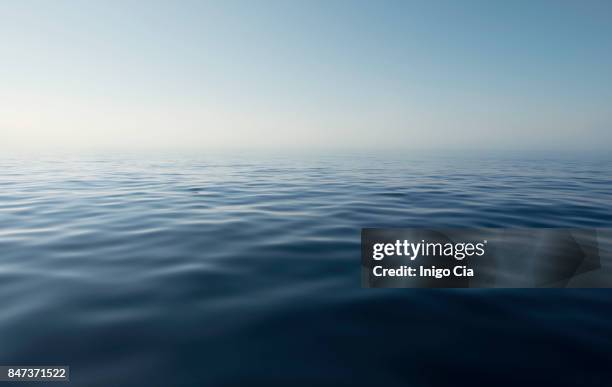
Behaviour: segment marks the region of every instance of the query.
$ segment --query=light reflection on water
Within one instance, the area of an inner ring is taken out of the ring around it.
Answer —
[[[438,291],[361,289],[359,236],[361,227],[610,227],[612,223],[612,162],[600,159],[576,160],[505,158],[409,158],[361,156],[311,158],[187,157],[110,157],[44,159],[1,158],[0,168],[0,364],[69,364],[73,386],[285,385],[443,385],[457,380],[457,374],[474,365],[479,371],[468,379],[476,383],[505,381],[517,383],[558,381],[558,385],[575,384],[586,374],[594,385],[606,377],[612,342],[612,293],[606,290],[524,291]]]

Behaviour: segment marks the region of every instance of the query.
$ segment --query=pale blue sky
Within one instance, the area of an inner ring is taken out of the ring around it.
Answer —
[[[608,149],[612,142],[612,2],[608,1],[228,1],[0,1],[0,148],[76,147],[83,148],[234,148],[336,147],[375,148],[477,148],[524,149],[531,148]]]

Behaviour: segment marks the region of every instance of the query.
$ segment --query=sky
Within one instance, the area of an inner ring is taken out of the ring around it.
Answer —
[[[612,143],[612,1],[475,1],[357,1],[326,0],[228,1],[58,1],[0,0],[0,149],[79,148],[122,149],[307,148],[406,149],[454,148],[459,149],[550,149],[607,150]]]

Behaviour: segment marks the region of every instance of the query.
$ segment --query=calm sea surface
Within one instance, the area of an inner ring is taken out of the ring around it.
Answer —
[[[0,158],[0,365],[70,365],[73,386],[386,386],[456,386],[460,382],[493,385],[612,385],[612,290],[452,290],[360,289],[360,235],[361,227],[612,227],[612,161],[601,158],[514,157],[310,156],[260,156],[128,157],[116,156]]]

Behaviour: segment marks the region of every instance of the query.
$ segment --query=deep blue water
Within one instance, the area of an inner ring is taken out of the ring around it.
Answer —
[[[69,364],[73,386],[358,386],[519,385],[612,385],[612,292],[607,290],[454,290],[360,289],[360,234],[361,227],[610,227],[612,223],[612,162],[603,158],[367,156],[146,156],[115,156],[0,158],[0,364]]]

